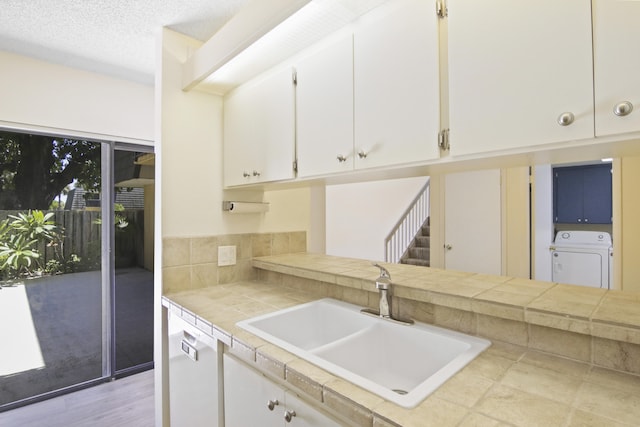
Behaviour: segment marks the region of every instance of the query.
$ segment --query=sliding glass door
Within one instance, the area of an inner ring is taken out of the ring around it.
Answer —
[[[120,147],[115,151],[114,160],[115,205],[114,209],[115,277],[114,302],[115,336],[114,357],[116,374],[121,375],[151,367],[153,362],[153,290],[154,170],[155,159],[153,154],[139,151],[128,151]]]
[[[124,373],[152,367],[152,319],[143,316],[152,302],[152,264],[146,264],[145,257],[152,257],[153,239],[153,224],[149,225],[147,217],[153,214],[153,173],[144,181],[115,182],[114,168],[120,161],[119,152],[127,153],[127,162],[143,156],[127,147],[119,151],[114,143],[11,132],[0,132],[0,343],[0,411],[115,377],[118,370]],[[141,201],[140,208],[130,200],[135,193]]]

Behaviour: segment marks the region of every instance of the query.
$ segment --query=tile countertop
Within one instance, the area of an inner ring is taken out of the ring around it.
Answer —
[[[274,284],[262,280],[222,285],[167,295],[162,300],[169,309],[228,345],[228,351],[256,368],[300,391],[327,411],[351,420],[356,425],[380,427],[388,426],[636,426],[640,417],[640,377],[494,340],[488,349],[414,409],[404,409],[331,374],[237,327],[238,321],[330,295],[302,290],[284,283]],[[437,303],[468,307],[469,311],[498,313],[505,317],[537,322],[564,321],[567,327],[589,328],[591,333],[600,331],[594,325],[602,325],[603,334],[622,334],[634,343],[640,323],[640,303],[637,296],[605,291],[495,276],[488,276],[385,263],[393,279],[395,294]],[[345,289],[372,287],[378,272],[366,261],[309,254],[297,254],[258,258],[253,261],[254,267],[268,271],[336,284]],[[529,311],[540,316],[527,319]]]

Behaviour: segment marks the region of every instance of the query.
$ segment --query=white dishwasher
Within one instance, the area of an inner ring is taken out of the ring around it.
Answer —
[[[172,427],[221,426],[221,412],[219,408],[218,382],[221,363],[218,358],[217,340],[207,335],[169,310],[168,316],[169,342],[169,381],[170,419]]]

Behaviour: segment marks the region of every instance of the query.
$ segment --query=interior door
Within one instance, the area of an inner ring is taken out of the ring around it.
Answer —
[[[501,274],[502,255],[501,250],[501,179],[500,170],[487,170],[450,174],[445,177],[445,235],[444,256],[446,269],[489,274]]]

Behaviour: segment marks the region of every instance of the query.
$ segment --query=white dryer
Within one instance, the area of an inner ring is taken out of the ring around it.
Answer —
[[[570,284],[609,289],[612,282],[611,266],[612,250],[612,241],[609,233],[596,231],[562,231],[557,233],[554,243],[551,247],[552,255],[552,282]]]

